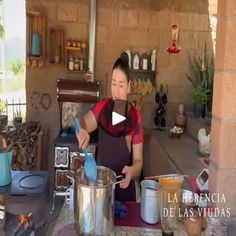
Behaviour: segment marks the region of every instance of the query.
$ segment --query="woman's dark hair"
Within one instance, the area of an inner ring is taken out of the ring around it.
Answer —
[[[123,52],[124,53],[121,53],[120,57],[116,60],[113,66],[112,72],[115,69],[120,69],[126,76],[128,81],[128,83],[131,78],[130,77],[130,71],[128,62],[129,60],[127,53]]]

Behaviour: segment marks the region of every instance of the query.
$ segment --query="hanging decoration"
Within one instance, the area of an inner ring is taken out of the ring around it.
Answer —
[[[179,53],[181,50],[182,49],[177,46],[178,32],[178,26],[175,24],[171,26],[171,33],[172,43],[171,47],[168,47],[167,50],[169,53]]]

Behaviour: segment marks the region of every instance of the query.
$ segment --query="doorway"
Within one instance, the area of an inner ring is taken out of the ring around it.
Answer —
[[[3,37],[0,40],[0,51],[1,55],[0,60],[0,98],[5,104],[5,109],[4,113],[8,115],[8,120],[10,124],[15,117],[20,117],[25,118],[26,110],[25,80],[25,73],[26,29],[26,21],[25,4],[25,0],[0,0],[0,22],[3,27],[4,31]]]

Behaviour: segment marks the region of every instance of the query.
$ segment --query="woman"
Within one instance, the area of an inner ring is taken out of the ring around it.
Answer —
[[[84,148],[88,145],[90,137],[88,134],[98,128],[99,132],[99,137],[97,157],[97,164],[108,167],[115,171],[117,175],[123,174],[124,177],[116,188],[115,193],[115,199],[122,201],[136,201],[134,180],[139,177],[142,167],[142,159],[143,139],[142,124],[140,115],[137,109],[127,101],[127,97],[130,87],[130,81],[129,68],[127,58],[120,56],[113,65],[111,87],[112,98],[105,99],[97,103],[89,112],[84,115],[80,121],[81,125],[81,130],[77,135],[80,148]],[[114,111],[126,117],[124,121],[116,125],[112,125],[112,112]]]

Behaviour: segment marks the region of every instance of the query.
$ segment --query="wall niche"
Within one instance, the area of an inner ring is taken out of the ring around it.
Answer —
[[[37,68],[41,68],[45,66],[46,52],[46,17],[39,12],[31,11],[27,11],[26,18],[27,25],[26,28],[27,28],[26,32],[26,65],[28,69]]]
[[[53,27],[55,28],[50,28],[50,62],[56,64],[64,64],[64,29],[60,27]]]

